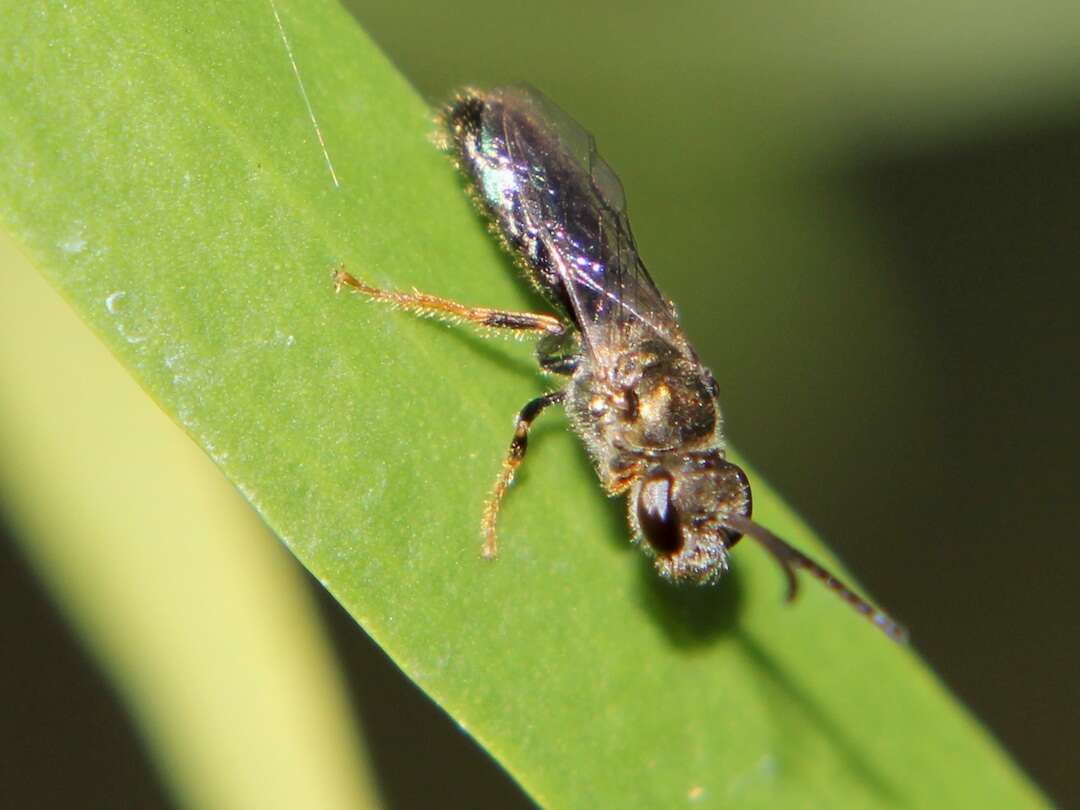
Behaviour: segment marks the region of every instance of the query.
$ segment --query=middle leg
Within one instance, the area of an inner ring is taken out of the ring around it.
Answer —
[[[483,556],[488,559],[495,558],[497,551],[496,522],[502,499],[525,455],[527,448],[529,430],[533,422],[543,410],[554,404],[561,404],[565,399],[566,391],[556,391],[537,398],[529,402],[519,413],[512,442],[484,511],[482,522],[482,531],[484,539]]]

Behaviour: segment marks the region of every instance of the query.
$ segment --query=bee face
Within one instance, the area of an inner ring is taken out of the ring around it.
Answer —
[[[724,518],[731,515],[749,516],[751,508],[749,484],[743,471],[714,452],[679,456],[665,460],[648,471],[635,486],[631,494],[631,522],[662,576],[668,579],[704,583],[715,581],[726,569],[728,550],[741,536],[727,525]]]

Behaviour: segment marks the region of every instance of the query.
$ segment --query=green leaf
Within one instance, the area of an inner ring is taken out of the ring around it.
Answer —
[[[501,519],[503,550],[494,564],[479,559],[478,518],[519,406],[542,389],[526,346],[496,342],[332,293],[331,272],[341,262],[374,283],[423,289],[471,303],[512,307],[535,306],[469,205],[453,168],[429,143],[430,111],[338,6],[320,1],[229,7],[119,4],[11,9],[0,42],[4,74],[0,144],[0,218],[41,269],[163,407],[219,465],[278,535],[406,672],[488,749],[544,806],[665,807],[688,803],[704,806],[1015,806],[1041,803],[1036,791],[911,652],[890,643],[823,589],[809,586],[795,609],[783,607],[779,577],[762,553],[740,546],[733,573],[714,590],[667,588],[627,542],[621,504],[604,502],[582,451],[558,414],[544,417]],[[819,543],[755,474],[756,516],[797,545],[828,558]]]

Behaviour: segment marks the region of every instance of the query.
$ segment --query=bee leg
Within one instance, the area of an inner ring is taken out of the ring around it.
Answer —
[[[528,432],[533,422],[543,410],[552,405],[562,403],[565,398],[565,391],[556,391],[537,398],[528,403],[522,408],[517,417],[514,435],[491,495],[485,507],[482,522],[482,532],[484,539],[483,556],[489,559],[494,558],[497,553],[496,522],[502,499],[525,455],[527,448]]]
[[[340,292],[342,287],[349,287],[360,292],[373,300],[399,307],[422,316],[430,316],[452,321],[467,321],[481,327],[539,333],[543,335],[562,335],[568,331],[566,325],[554,316],[536,313],[508,311],[481,307],[471,307],[443,298],[419,292],[403,293],[376,288],[357,279],[342,268],[336,272],[334,277],[336,290]]]
[[[541,369],[545,372],[562,375],[572,375],[580,363],[581,357],[579,347],[574,339],[574,332],[567,331],[562,334],[546,334],[541,337],[536,346],[536,356]]]

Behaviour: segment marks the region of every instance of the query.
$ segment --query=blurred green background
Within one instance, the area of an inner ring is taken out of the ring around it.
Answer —
[[[626,185],[638,243],[655,278],[680,307],[687,330],[720,383],[729,437],[841,555],[871,593],[912,628],[915,646],[1046,790],[1063,806],[1080,805],[1080,780],[1074,767],[1080,673],[1074,573],[1080,566],[1077,440],[1080,279],[1080,8],[1074,2],[874,4],[826,0],[816,2],[615,4],[611,3],[351,2],[348,8],[400,68],[434,104],[459,85],[526,80],[543,89],[589,128]],[[172,804],[112,692],[61,624],[10,543],[3,544],[4,632],[19,651],[3,669],[8,692],[21,687],[20,722],[4,722],[7,785],[29,784],[26,774],[61,768],[70,776],[46,805],[27,795],[16,806],[143,806]],[[479,807],[527,804],[497,768],[416,692],[313,585],[327,620],[387,807],[424,806],[418,780]]]

